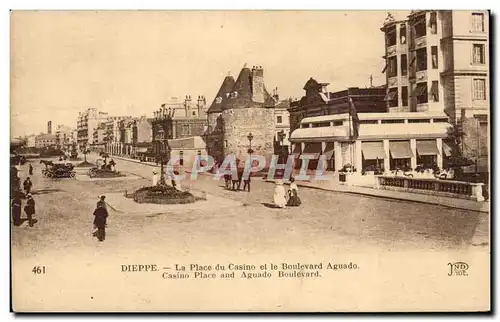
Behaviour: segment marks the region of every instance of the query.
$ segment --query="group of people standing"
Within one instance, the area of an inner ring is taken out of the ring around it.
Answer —
[[[30,178],[31,177],[27,177],[23,183],[24,195],[27,199],[26,204],[24,207],[24,211],[26,214],[28,221],[30,227],[33,227],[34,223],[33,217],[36,212],[35,205],[35,201],[32,196],[31,191],[33,184]],[[21,216],[22,212],[22,201],[23,193],[19,190],[13,191],[11,206],[12,218],[14,226],[18,226],[22,224]],[[29,164],[29,174],[32,175],[33,173],[33,168],[31,164]],[[16,177],[19,170],[16,166]]]
[[[302,203],[298,195],[298,187],[293,177],[292,179],[291,177],[289,189],[290,190],[286,191],[282,180],[278,180],[276,183],[274,193],[274,204],[277,208],[281,208],[283,209],[287,207],[287,206],[292,207],[296,207],[301,205]]]

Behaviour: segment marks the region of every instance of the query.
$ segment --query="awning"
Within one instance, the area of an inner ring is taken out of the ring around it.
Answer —
[[[303,152],[301,153],[304,154],[313,155],[315,160],[317,158],[318,158],[322,151],[322,146],[321,142],[314,142],[312,143],[305,143],[305,147]]]
[[[435,140],[427,140],[423,141],[416,141],[416,146],[417,152],[420,156],[433,155],[438,155],[439,153],[436,142]]]
[[[328,160],[332,158],[334,153],[334,142],[327,142],[326,145],[325,150],[324,148],[323,154],[326,158],[326,160]]]
[[[392,158],[397,159],[413,158],[413,154],[411,150],[410,143],[409,141],[394,141],[390,142],[390,151]]]
[[[447,143],[443,142],[442,149],[445,156],[448,157],[452,155],[452,148]]]
[[[363,158],[366,160],[373,160],[380,159],[382,160],[386,158],[385,150],[384,149],[383,143],[384,142],[381,141],[377,142],[362,142],[362,148]]]
[[[138,153],[145,153],[149,150],[148,149],[147,147],[143,147],[141,148],[137,148],[136,151]]]

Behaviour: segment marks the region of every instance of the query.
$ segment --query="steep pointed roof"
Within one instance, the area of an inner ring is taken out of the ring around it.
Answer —
[[[217,113],[222,111],[222,106],[224,105],[224,101],[228,99],[226,95],[227,93],[231,93],[233,88],[235,84],[235,79],[231,76],[226,76],[223,81],[217,94],[212,103],[207,111],[207,113]]]
[[[252,101],[252,74],[250,68],[244,67],[241,71],[232,90],[232,93],[237,92],[237,96],[231,100],[231,103],[237,105],[249,105]]]

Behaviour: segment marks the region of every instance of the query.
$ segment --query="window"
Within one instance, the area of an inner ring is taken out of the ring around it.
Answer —
[[[473,63],[476,64],[485,64],[485,48],[483,44],[474,44],[473,47]]]
[[[409,118],[408,123],[430,123],[430,119],[410,119]]]
[[[447,123],[448,121],[448,119],[444,118],[436,118],[438,119],[433,119],[433,122],[436,123]]]
[[[432,66],[433,69],[438,69],[438,53],[437,46],[432,46],[431,48]]]
[[[402,54],[401,57],[401,74],[402,76],[406,76],[408,73],[408,67],[407,56],[406,54]]]
[[[437,34],[437,16],[436,12],[431,12],[430,15],[430,24],[431,34]]]
[[[386,95],[385,100],[389,102],[389,107],[397,107],[398,105],[398,89],[396,88],[390,88]]]
[[[472,31],[479,32],[484,32],[484,14],[482,13],[472,13]]]
[[[333,126],[342,126],[343,125],[343,121],[333,121]]]
[[[485,86],[485,79],[474,79],[473,82],[473,99],[476,100],[484,100],[486,99]]]
[[[391,46],[396,45],[397,40],[396,35],[396,27],[394,26],[392,27],[391,27],[387,30],[386,37],[387,46]]]
[[[394,120],[382,120],[381,123],[384,124],[404,124],[404,120],[396,120],[392,119]]]
[[[282,116],[277,116],[277,123],[281,124],[282,122]]]
[[[395,56],[388,58],[388,77],[393,77],[397,76],[397,57]]]
[[[423,17],[417,19],[414,24],[415,36],[415,38],[426,36],[426,21],[425,16],[421,16]]]
[[[403,24],[401,25],[400,26],[400,43],[402,44],[406,44],[406,26],[407,25]]]
[[[227,149],[228,145],[228,141],[226,139],[224,145]]]
[[[406,86],[404,86],[400,89],[402,89],[401,93],[402,99],[402,106],[408,106],[408,87]]]
[[[434,102],[439,102],[439,82],[437,81],[432,81],[431,92],[431,96]]]
[[[184,136],[185,135],[189,135],[190,133],[190,125],[188,124],[183,124],[182,131]]]
[[[417,99],[417,103],[420,104],[427,103],[428,101],[428,94],[427,83],[417,83],[417,85],[415,91],[415,95]]]
[[[376,120],[361,120],[360,119],[359,124],[378,124],[378,121]]]
[[[425,47],[423,48],[421,48],[416,51],[416,57],[417,71],[422,71],[427,69],[427,52]]]
[[[196,112],[194,110],[192,113],[193,116],[196,116]]]

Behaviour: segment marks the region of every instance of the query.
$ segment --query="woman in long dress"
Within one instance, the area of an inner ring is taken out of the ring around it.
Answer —
[[[276,184],[274,192],[274,203],[276,207],[282,208],[286,208],[287,201],[286,198],[286,192],[282,182],[281,180],[276,182]]]
[[[294,178],[291,178],[290,181],[290,187],[288,191],[288,197],[289,195],[287,206],[291,206],[294,207],[299,206],[301,205],[301,201],[299,197],[298,196],[298,187],[296,183],[295,182]]]

